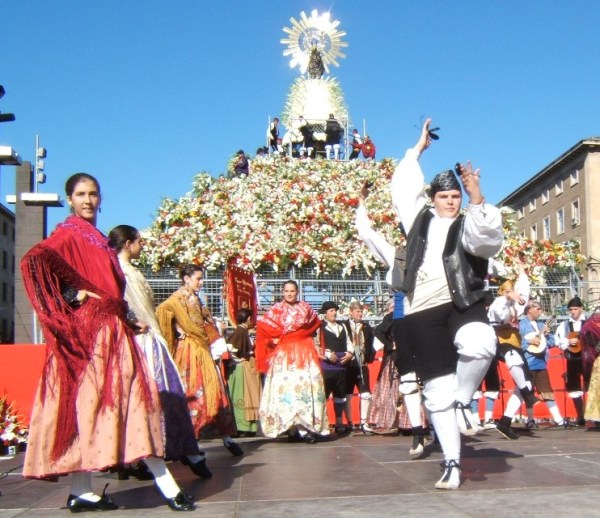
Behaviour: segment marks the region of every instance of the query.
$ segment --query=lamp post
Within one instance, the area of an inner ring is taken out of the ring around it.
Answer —
[[[46,176],[44,172],[45,164],[45,159],[47,155],[47,151],[45,147],[40,147],[39,137],[36,133],[35,155],[34,178],[34,192],[38,193],[38,185],[46,182]]]

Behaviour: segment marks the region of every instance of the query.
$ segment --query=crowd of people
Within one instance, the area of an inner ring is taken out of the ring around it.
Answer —
[[[260,316],[245,307],[237,311],[233,333],[225,333],[199,298],[204,272],[198,265],[183,265],[180,270],[181,287],[156,308],[149,283],[130,262],[140,257],[143,244],[137,228],[120,224],[105,237],[96,226],[102,198],[99,181],[87,173],[78,173],[67,179],[65,191],[72,214],[45,240],[28,251],[21,264],[25,288],[39,319],[49,349],[35,401],[23,475],[43,479],[72,474],[72,486],[66,505],[71,512],[113,510],[119,507],[105,491],[99,496],[92,488],[91,472],[113,469],[127,475],[149,472],[168,506],[175,511],[194,511],[196,502],[179,487],[165,461],[180,461],[201,479],[213,476],[198,442],[218,436],[232,456],[244,454],[235,436],[283,437],[311,444],[328,435],[387,433],[405,428],[413,433],[410,456],[420,456],[433,436],[443,452],[443,475],[435,484],[436,489],[459,489],[461,482],[461,433],[468,436],[493,426],[507,439],[519,438],[510,423],[524,402],[534,428],[533,406],[544,401],[557,426],[585,425],[586,418],[600,421],[600,364],[594,364],[596,345],[600,340],[598,317],[585,318],[582,301],[576,296],[568,304],[570,316],[553,334],[549,325],[540,322],[541,305],[531,298],[526,274],[500,287],[496,299],[486,300],[486,279],[491,259],[502,247],[503,233],[500,209],[486,203],[480,185],[479,171],[468,162],[437,175],[426,190],[419,159],[432,143],[428,119],[415,146],[407,150],[391,178],[391,194],[407,243],[397,249],[372,227],[367,211],[368,183],[361,189],[356,217],[357,234],[387,269],[390,295],[387,314],[375,329],[365,321],[361,304],[351,302],[347,318],[340,319],[338,301],[324,301],[318,313],[300,298],[299,285],[291,279],[283,284],[282,299]],[[576,422],[567,421],[558,410],[547,369],[548,348],[558,346],[566,357],[566,387],[577,413]],[[497,424],[493,420],[493,405],[498,396],[497,361],[504,362],[516,386]],[[371,380],[369,366],[375,360],[377,343],[384,353],[377,379]],[[278,119],[269,126],[271,151],[278,145]],[[477,398],[485,394],[492,404],[480,419]],[[327,406],[331,396],[335,421],[330,425]],[[589,385],[598,388],[588,396],[586,414],[584,395]],[[363,152],[370,139],[356,136]],[[469,201],[465,212],[461,213],[463,190]]]
[[[375,160],[376,146],[368,135],[362,137],[357,128],[353,129],[350,135],[346,138],[344,127],[332,112],[327,119],[321,121],[307,120],[301,115],[292,121],[285,132],[280,131],[280,120],[276,117],[269,123],[266,136],[267,146],[259,147],[256,154],[284,154],[300,158],[314,158],[319,157],[337,160],[347,158],[351,160],[358,159],[362,152],[364,160]],[[346,143],[351,153],[346,158]]]

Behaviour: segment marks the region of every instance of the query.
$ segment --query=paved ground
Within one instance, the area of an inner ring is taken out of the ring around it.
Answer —
[[[522,430],[520,440],[508,441],[492,430],[465,440],[463,451],[463,486],[457,491],[437,491],[432,486],[440,475],[441,452],[432,444],[419,459],[413,460],[407,455],[413,438],[401,436],[373,436],[353,435],[321,441],[313,445],[289,443],[284,440],[240,439],[247,454],[235,459],[216,441],[205,443],[214,477],[209,480],[199,480],[183,464],[171,464],[172,471],[187,493],[194,495],[199,509],[190,515],[201,517],[236,517],[397,516],[484,517],[516,515],[587,517],[600,515],[600,433],[585,429],[544,428],[531,433]],[[21,476],[22,453],[14,457],[0,457],[0,518],[68,516],[65,505],[71,479],[62,477],[58,483],[24,480]],[[119,481],[115,475],[100,473],[94,476],[94,487],[98,492],[109,481],[109,492],[122,509],[108,513],[112,517],[173,516],[156,492],[151,481]]]

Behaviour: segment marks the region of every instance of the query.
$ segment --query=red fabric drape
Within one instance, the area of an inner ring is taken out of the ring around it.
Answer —
[[[125,341],[116,339],[123,326],[118,326],[118,319],[126,320],[126,305],[123,299],[125,281],[115,253],[108,245],[106,237],[90,223],[76,216],[71,216],[56,228],[50,237],[32,248],[24,257],[21,264],[25,289],[40,322],[47,345],[47,360],[41,381],[43,401],[47,390],[58,390],[60,400],[57,433],[53,440],[51,458],[56,459],[64,453],[77,437],[76,402],[78,388],[94,348],[99,329],[107,329],[108,378],[103,385],[102,406],[113,405],[117,396],[112,391],[113,381],[118,380],[120,352],[115,345]],[[100,299],[89,298],[80,306],[71,306],[64,300],[63,293],[68,287],[78,290],[86,290],[100,295]],[[56,360],[58,372],[58,387],[48,385],[48,371],[49,361],[53,356]],[[140,350],[136,347],[132,349],[136,367],[143,370],[143,361]],[[144,383],[142,398],[148,405],[151,400],[150,388]],[[125,326],[131,344],[134,339],[132,332]]]
[[[320,325],[320,321],[316,313],[304,302],[298,302],[298,311],[292,323],[287,322],[284,316],[290,307],[284,301],[276,304],[262,317],[258,320],[256,329],[255,352],[257,370],[264,374],[268,369],[270,360],[276,348],[285,348],[290,352],[290,345],[307,345],[306,350],[318,364],[319,359],[312,341],[312,336]],[[295,360],[300,367],[304,366],[308,356],[302,353],[298,352]],[[279,339],[279,344],[273,343],[274,339]]]

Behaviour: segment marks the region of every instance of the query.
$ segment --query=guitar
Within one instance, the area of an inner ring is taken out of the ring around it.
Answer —
[[[545,336],[545,332],[546,330],[550,331],[551,326],[556,322],[558,316],[554,315],[548,319],[542,331],[527,333],[524,338],[528,340],[535,338],[539,338],[540,340],[539,345],[530,344],[528,347],[527,352],[533,355],[539,356],[546,350],[547,346],[547,342]]]
[[[574,331],[574,332],[569,333],[568,338],[569,340],[573,338],[577,338],[577,342],[573,345],[569,345],[567,349],[570,353],[576,354],[581,353],[582,349],[581,342],[579,339],[579,333]]]

